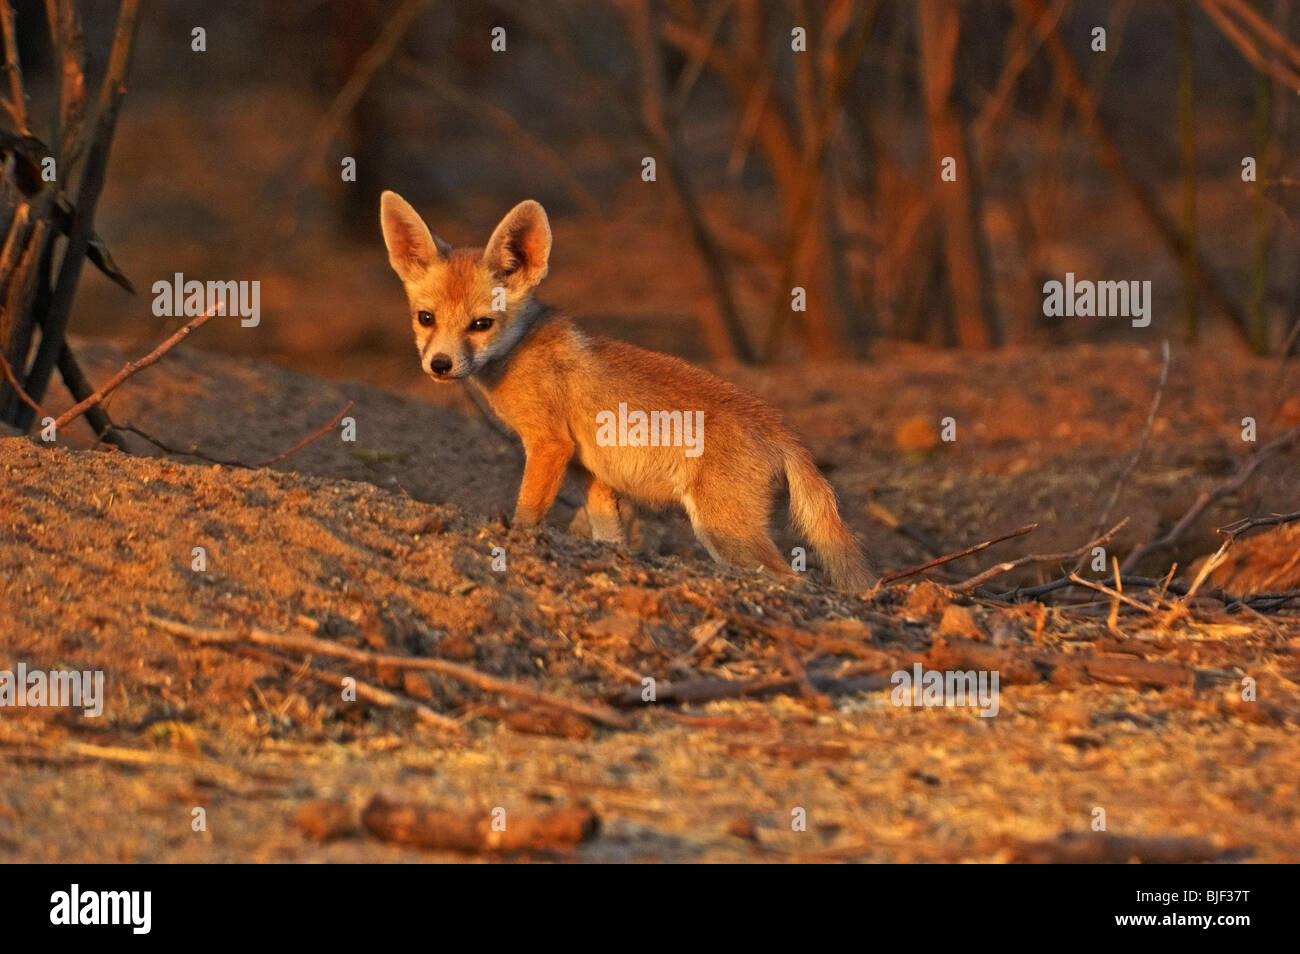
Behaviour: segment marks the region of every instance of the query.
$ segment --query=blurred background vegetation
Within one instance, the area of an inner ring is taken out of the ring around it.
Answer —
[[[209,325],[203,344],[328,374],[391,381],[417,375],[400,288],[388,269],[376,219],[380,191],[401,191],[453,245],[482,244],[498,217],[524,196],[541,200],[551,214],[556,244],[543,298],[572,312],[585,327],[700,360],[759,362],[870,358],[886,339],[972,349],[1116,338],[1155,343],[1166,337],[1278,353],[1300,314],[1300,245],[1296,242],[1300,68],[1300,2],[1228,0],[1011,0],[888,2],[833,0],[561,0],[542,4],[509,0],[287,0],[256,4],[146,3],[96,226],[140,294],[133,298],[95,274],[81,282],[70,331],[152,343],[175,322],[152,317],[148,288],[178,271],[198,280],[261,279],[263,321],[257,329]],[[1068,272],[1095,280],[1152,280],[1153,325],[1138,330],[1122,319],[1044,319],[1043,284]],[[59,90],[42,0],[13,3],[34,136],[46,139]],[[91,77],[103,72],[116,4],[82,4]],[[807,311],[791,311],[792,287],[806,289]],[[955,158],[956,182],[941,181],[942,158]],[[1243,158],[1256,160],[1256,182],[1242,181]],[[656,181],[642,180],[643,158],[656,159]],[[344,157],[356,159],[356,181],[342,179]],[[795,28],[805,30],[806,52],[792,50]],[[504,28],[505,51],[492,50],[494,28]],[[201,26],[207,49],[191,48]]]

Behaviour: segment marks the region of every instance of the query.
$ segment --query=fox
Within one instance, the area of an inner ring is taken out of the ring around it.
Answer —
[[[771,513],[782,480],[788,487],[792,522],[813,546],[836,589],[861,593],[877,582],[856,539],[840,516],[835,494],[806,447],[767,404],[717,376],[677,358],[585,332],[563,312],[539,302],[533,295],[548,273],[553,235],[543,206],[532,199],[521,201],[497,224],[484,247],[455,248],[434,234],[413,207],[393,190],[381,195],[381,227],[391,266],[404,287],[422,371],[440,385],[460,381],[474,388],[523,445],[525,462],[511,526],[537,527],[553,505],[567,472],[576,471],[584,487],[591,538],[604,543],[626,545],[620,506],[683,507],[696,536],[715,561],[750,570],[766,570],[787,582],[800,579],[769,537]],[[690,448],[682,448],[680,430],[673,441],[646,440],[645,427],[625,426],[641,412],[640,422],[657,415],[666,435],[679,420],[697,423]]]

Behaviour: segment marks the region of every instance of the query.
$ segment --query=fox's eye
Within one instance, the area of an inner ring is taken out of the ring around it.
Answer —
[[[417,321],[421,326],[428,327],[434,325],[435,321],[434,315],[428,311],[419,311],[417,314]]]
[[[473,320],[469,327],[469,331],[484,331],[489,329],[493,324],[493,319],[489,317],[480,317]]]

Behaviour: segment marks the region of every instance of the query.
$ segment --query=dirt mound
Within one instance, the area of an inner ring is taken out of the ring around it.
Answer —
[[[60,708],[6,708],[0,728],[0,854],[19,860],[411,860],[522,844],[495,839],[483,822],[499,809],[538,839],[558,830],[579,840],[540,853],[583,858],[960,860],[1040,856],[1070,832],[1090,829],[1100,807],[1130,856],[1180,846],[1213,858],[1299,859],[1296,621],[1283,615],[1184,620],[1173,630],[1139,614],[1112,631],[1109,601],[1068,614],[1036,605],[1001,607],[951,595],[933,583],[896,587],[869,599],[722,569],[707,561],[675,515],[649,516],[646,551],[624,554],[565,533],[563,512],[542,532],[509,531],[497,514],[511,504],[519,467],[512,447],[468,408],[435,405],[357,384],[331,384],[251,363],[185,353],[119,394],[110,411],[171,445],[248,461],[282,452],[354,400],[357,442],[328,435],[270,470],[39,446],[22,438],[0,440],[0,668],[102,670],[106,695],[99,719]],[[1125,444],[1103,433],[1044,455],[1027,471],[1007,463],[1059,440],[1009,422],[902,468],[891,456],[890,429],[863,406],[861,375],[818,373],[811,396],[784,410],[827,463],[858,527],[873,495],[949,544],[1042,506],[1076,511],[1054,531],[1074,546],[1096,490],[1088,474],[1066,483],[1066,462]],[[892,705],[892,677],[915,667],[1002,673],[996,719],[972,707]],[[1189,483],[1190,457],[1220,438],[1199,432],[1172,450],[1157,440],[1144,482],[1175,471]],[[925,557],[914,540],[876,528],[874,555],[886,567]],[[425,847],[388,841],[397,819],[422,819]],[[972,384],[948,388],[958,416],[985,398]],[[889,367],[872,386],[884,392],[927,369]],[[993,562],[1017,542],[960,563],[962,575]],[[998,505],[998,471],[1019,495]],[[1258,701],[1242,701],[1241,680],[1250,676]],[[94,360],[112,366],[118,355],[98,347]]]

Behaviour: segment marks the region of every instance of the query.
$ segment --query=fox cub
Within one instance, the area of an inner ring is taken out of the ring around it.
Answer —
[[[624,542],[618,499],[655,506],[681,503],[698,537],[715,559],[749,568],[764,567],[784,579],[796,576],[768,536],[768,524],[778,481],[787,480],[794,524],[816,548],[836,587],[857,592],[875,583],[858,544],[839,516],[833,491],[800,441],[765,404],[715,376],[678,359],[579,331],[572,321],[533,300],[533,292],[547,274],[552,239],[547,214],[537,201],[522,201],[503,218],[483,249],[454,249],[435,236],[406,200],[388,190],[381,198],[381,223],[391,265],[404,284],[422,368],[437,382],[466,380],[479,389],[499,418],[520,437],[527,457],[513,521],[518,527],[538,524],[554,502],[568,467],[576,462],[585,485],[588,516],[595,540]]]

